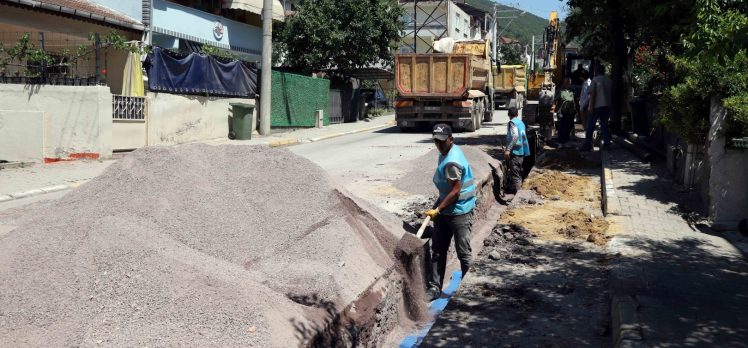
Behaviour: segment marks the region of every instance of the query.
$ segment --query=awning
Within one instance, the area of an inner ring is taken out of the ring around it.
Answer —
[[[360,68],[348,72],[347,75],[358,79],[365,80],[394,80],[394,73],[390,70],[385,69],[381,68]]]
[[[242,10],[257,14],[262,15],[263,0],[226,0],[223,4],[223,8],[229,9],[233,9]],[[280,21],[284,21],[285,16],[284,15],[285,11],[282,4],[279,0],[273,0],[273,20]]]

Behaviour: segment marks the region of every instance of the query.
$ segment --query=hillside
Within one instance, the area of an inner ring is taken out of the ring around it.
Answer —
[[[519,41],[523,44],[530,44],[532,40],[532,35],[536,35],[536,43],[541,42],[544,29],[548,23],[548,19],[539,17],[531,13],[527,12],[512,21],[508,28],[500,36],[509,37]],[[466,3],[477,8],[492,12],[494,4],[491,0],[465,0]],[[498,26],[500,32],[511,19],[500,19]],[[497,4],[498,11],[515,9],[514,8],[500,4]],[[520,11],[515,13],[499,13],[498,17],[510,17],[514,14],[520,14]]]

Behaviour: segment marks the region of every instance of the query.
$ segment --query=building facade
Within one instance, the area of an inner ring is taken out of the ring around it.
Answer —
[[[495,31],[495,24],[492,15],[468,5],[450,0],[427,1],[411,0],[400,1],[405,11],[402,19],[405,27],[399,50],[400,53],[428,53],[433,51],[433,45],[435,41],[445,38],[451,38],[455,40],[464,40],[493,39]]]

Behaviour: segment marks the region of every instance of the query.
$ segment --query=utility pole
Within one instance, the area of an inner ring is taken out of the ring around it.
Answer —
[[[531,71],[534,71],[535,67],[535,54],[536,56],[535,49],[535,35],[533,35],[532,38],[532,43],[531,60],[530,64],[531,68]]]
[[[498,22],[497,15],[497,7],[495,3],[494,2],[493,15],[493,19],[492,42],[493,58],[495,61],[495,65],[499,67],[500,63],[498,59],[497,42],[497,26]]]
[[[263,0],[262,23],[263,39],[262,44],[261,79],[260,102],[260,127],[259,131],[261,135],[270,135],[271,96],[272,42],[273,0]]]

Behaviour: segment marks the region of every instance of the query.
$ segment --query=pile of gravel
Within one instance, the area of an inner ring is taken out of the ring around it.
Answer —
[[[433,183],[433,175],[438,162],[438,150],[434,149],[426,154],[408,163],[406,170],[406,174],[400,178],[395,183],[395,187],[403,191],[414,194],[431,196],[430,195],[439,194]],[[483,180],[489,176],[491,172],[491,165],[498,167],[498,161],[487,154],[483,151],[475,147],[461,146],[460,148],[468,159],[474,176],[478,180]]]
[[[311,298],[339,309],[352,302],[393,266],[393,250],[402,233],[396,222],[336,188],[321,168],[287,150],[262,147],[189,145],[173,147],[152,147],[136,151],[108,168],[101,176],[54,202],[0,216],[0,223],[20,225],[0,238],[0,341],[9,346],[90,346],[99,344],[117,346],[292,346],[310,338],[308,328],[326,311],[305,300]]]

